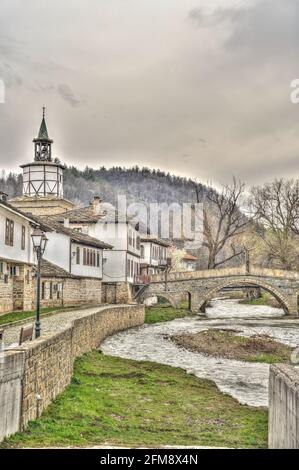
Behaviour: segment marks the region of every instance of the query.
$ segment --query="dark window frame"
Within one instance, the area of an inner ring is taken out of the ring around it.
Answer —
[[[21,230],[22,231],[21,236],[21,249],[24,250],[25,250],[26,246],[26,228],[23,224]]]

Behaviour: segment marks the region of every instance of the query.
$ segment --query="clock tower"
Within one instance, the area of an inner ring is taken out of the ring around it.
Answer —
[[[42,119],[38,135],[33,141],[34,145],[34,162],[21,165],[23,172],[23,194],[21,197],[13,198],[10,203],[25,212],[30,212],[34,215],[52,215],[60,213],[73,208],[74,204],[68,201],[63,198],[63,172],[65,168],[57,159],[52,159],[52,150],[53,140],[49,139],[45,116],[45,107],[43,111]]]

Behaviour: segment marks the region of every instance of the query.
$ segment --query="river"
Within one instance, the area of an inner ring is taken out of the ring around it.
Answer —
[[[101,345],[101,349],[105,354],[129,359],[150,361],[181,368],[198,377],[213,380],[221,391],[234,397],[241,403],[253,406],[268,406],[268,390],[269,364],[253,363],[210,357],[197,353],[191,352],[177,346],[168,337],[172,335],[182,333],[194,333],[212,328],[231,329],[238,330],[243,335],[266,334],[288,345],[295,347],[299,346],[299,320],[286,318],[282,310],[265,306],[240,305],[237,300],[227,299],[214,299],[207,311],[206,317],[192,316],[174,320],[169,322],[146,325],[119,333],[109,338]]]

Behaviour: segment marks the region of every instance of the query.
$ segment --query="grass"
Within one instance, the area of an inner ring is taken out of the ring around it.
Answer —
[[[16,434],[0,444],[1,448],[72,446],[84,447],[98,445],[129,446],[148,446],[157,447],[165,445],[214,446],[240,448],[267,448],[267,410],[263,408],[254,408],[240,404],[230,396],[220,392],[212,381],[197,378],[180,369],[148,362],[140,362],[107,356],[97,352],[91,352],[76,360],[72,384],[48,407],[39,420],[31,422],[25,432]]]
[[[185,309],[181,308],[182,309],[176,309],[170,306],[166,305],[165,306],[157,305],[158,306],[148,307],[145,310],[145,323],[150,324],[169,321],[173,320],[177,318],[182,318],[188,316],[194,315],[189,311]]]
[[[240,304],[250,305],[263,306],[268,306],[272,307],[281,308],[279,304],[274,297],[270,294],[266,292],[262,292],[262,294],[260,298],[251,300],[247,299],[240,300]]]
[[[34,311],[19,311],[11,312],[4,314],[0,316],[0,325],[12,323],[16,321],[23,320],[32,317],[34,317],[36,313],[35,309]],[[42,308],[41,311],[41,315],[43,315],[56,311],[59,311],[64,309],[61,307],[51,307],[47,308]]]
[[[205,354],[216,357],[220,357],[248,362],[259,362],[271,364],[281,362],[290,362],[290,356],[293,348],[276,341],[265,335],[256,335],[249,337],[239,336],[233,331],[215,329],[192,334],[184,334],[172,336],[172,340],[177,344],[191,351]]]

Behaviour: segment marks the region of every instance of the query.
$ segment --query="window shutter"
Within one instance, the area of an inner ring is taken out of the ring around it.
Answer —
[[[5,244],[8,245],[10,244],[10,223],[9,219],[6,219],[5,236]]]

